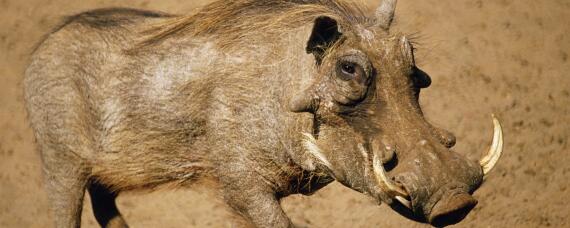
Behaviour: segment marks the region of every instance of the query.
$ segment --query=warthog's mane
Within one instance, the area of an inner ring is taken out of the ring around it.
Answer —
[[[233,46],[247,40],[253,35],[266,34],[276,34],[289,32],[291,28],[302,26],[312,22],[318,16],[328,16],[336,19],[339,23],[351,25],[362,24],[371,24],[372,20],[367,16],[366,11],[361,5],[351,1],[329,0],[238,0],[232,1],[218,0],[198,10],[193,14],[168,18],[156,24],[151,25],[144,30],[142,40],[134,46],[132,50],[140,50],[157,44],[170,37],[182,35],[197,36],[215,36],[214,41],[222,47]]]

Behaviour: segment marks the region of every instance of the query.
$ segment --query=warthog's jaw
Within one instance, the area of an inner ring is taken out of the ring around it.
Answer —
[[[429,214],[425,215],[427,222],[437,226],[443,226],[456,223],[462,220],[468,213],[477,204],[477,200],[470,195],[467,190],[463,190],[463,184],[449,183],[449,187],[443,186],[439,194],[434,194],[428,201]],[[413,215],[417,208],[413,203],[411,193],[409,193],[403,184],[391,181],[387,176],[382,161],[378,155],[374,152],[373,165],[374,175],[379,189],[392,199],[385,202],[407,217],[417,217]],[[487,153],[479,162],[484,176],[487,176],[496,164],[502,153],[503,145],[503,134],[501,125],[497,118],[493,117],[494,131],[492,143]],[[412,218],[413,219],[419,221],[424,219]]]
[[[467,214],[478,202],[469,193],[470,187],[462,183],[446,183],[440,187],[440,190],[429,197],[425,196],[421,199],[415,199],[414,192],[409,191],[406,187],[406,183],[395,181],[389,178],[383,164],[386,162],[380,152],[376,150],[372,152],[372,175],[375,182],[375,187],[378,195],[382,195],[379,199],[390,205],[390,206],[403,215],[414,220],[419,221],[428,222],[437,226],[452,224],[456,223],[463,219]],[[501,155],[503,146],[503,135],[501,126],[499,121],[493,116],[494,129],[493,140],[490,148],[487,153],[479,162],[483,175],[487,176],[491,170],[496,164]],[[317,145],[317,140],[310,134],[304,134],[305,138],[304,143],[305,148],[311,159],[310,167],[314,167],[319,166],[325,168],[334,178],[334,168],[329,160]],[[363,155],[371,154],[361,146],[359,146]]]
[[[410,197],[406,190],[393,183],[387,178],[386,173],[383,166],[383,163],[377,153],[375,151],[373,159],[373,168],[375,176],[378,186],[382,191],[398,201],[408,208],[412,208],[411,203],[408,199]],[[501,125],[498,119],[493,116],[494,131],[492,143],[490,148],[487,153],[479,162],[483,171],[483,175],[487,176],[494,167],[502,154],[503,144],[503,134]]]

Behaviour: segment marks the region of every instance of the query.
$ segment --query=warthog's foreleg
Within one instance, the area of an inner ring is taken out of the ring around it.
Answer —
[[[243,221],[236,221],[238,226],[269,228],[277,228],[294,227],[282,208],[275,194],[267,184],[260,177],[247,175],[248,177],[224,176],[224,197],[226,202]]]
[[[46,187],[51,210],[57,228],[69,228],[80,227],[82,207],[83,203],[85,188],[87,184],[87,173],[84,164],[64,151],[53,149],[48,146],[41,147],[43,157],[42,160],[44,164],[44,176],[46,180]]]
[[[282,209],[277,199],[271,194],[259,192],[249,192],[245,193],[246,189],[241,195],[227,196],[226,199],[227,203],[245,220],[246,220],[244,225],[252,227],[269,228],[273,227],[278,228],[294,227],[289,219]]]

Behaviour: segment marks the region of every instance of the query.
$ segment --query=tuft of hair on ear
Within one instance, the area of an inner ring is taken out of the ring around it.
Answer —
[[[312,53],[315,57],[317,64],[320,65],[328,48],[329,48],[339,39],[342,34],[340,31],[338,23],[335,19],[327,16],[320,16],[315,19],[314,26],[310,37],[307,43],[306,49],[307,53]]]

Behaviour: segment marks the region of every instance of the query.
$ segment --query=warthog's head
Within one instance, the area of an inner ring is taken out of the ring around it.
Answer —
[[[385,0],[377,10],[375,25],[367,27],[345,24],[333,17],[325,16],[317,18],[306,51],[315,55],[318,67],[318,75],[313,85],[293,98],[289,107],[296,112],[309,112],[315,115],[316,126],[314,134],[306,134],[305,146],[315,163],[344,185],[388,203],[393,209],[410,218],[440,226],[459,222],[478,202],[470,194],[481,185],[483,178],[495,164],[502,151],[502,132],[498,121],[493,118],[495,125],[493,143],[487,155],[479,161],[473,161],[449,149],[455,144],[455,137],[446,131],[433,126],[425,120],[418,101],[420,90],[430,85],[430,77],[415,65],[413,46],[404,35],[388,33],[388,29],[392,20],[395,6],[395,0]]]

